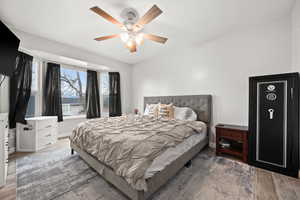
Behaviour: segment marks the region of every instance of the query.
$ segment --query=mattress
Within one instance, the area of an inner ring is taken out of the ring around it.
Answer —
[[[203,121],[203,127],[205,127],[201,133],[195,134],[186,139],[182,142],[176,146],[168,149],[163,153],[161,155],[154,159],[152,163],[145,173],[145,179],[148,179],[155,175],[158,172],[163,170],[169,165],[186,152],[187,152],[193,147],[199,143],[207,138],[207,130],[206,125]]]

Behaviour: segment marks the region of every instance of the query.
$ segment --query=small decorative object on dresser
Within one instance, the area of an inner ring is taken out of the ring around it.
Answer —
[[[54,144],[57,140],[58,125],[57,124],[57,117],[55,116],[41,116],[39,117],[27,118],[27,125],[17,123],[17,151],[20,152],[35,152],[44,148],[51,144]]]
[[[8,114],[6,113],[0,113],[0,187],[4,186],[6,183],[7,172],[8,166]]]
[[[217,125],[216,126],[216,155],[227,154],[236,157],[240,159],[244,162],[247,163],[248,150],[248,127],[244,126],[231,125],[225,124],[219,124]]]

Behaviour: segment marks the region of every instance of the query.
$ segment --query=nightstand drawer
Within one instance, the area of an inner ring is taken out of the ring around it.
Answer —
[[[237,140],[242,140],[243,138],[243,136],[241,132],[240,131],[236,131],[223,129],[220,129],[218,130],[221,137],[232,139]]]
[[[231,139],[232,135],[231,131],[230,131],[223,129],[218,130],[220,131],[219,134],[220,132],[220,136],[226,137],[230,137]]]

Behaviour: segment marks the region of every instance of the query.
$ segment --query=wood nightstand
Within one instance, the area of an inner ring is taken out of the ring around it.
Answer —
[[[216,154],[217,156],[225,154],[230,155],[236,157],[240,159],[244,162],[247,163],[248,150],[248,127],[244,126],[231,125],[225,124],[219,124],[217,125],[216,126]]]

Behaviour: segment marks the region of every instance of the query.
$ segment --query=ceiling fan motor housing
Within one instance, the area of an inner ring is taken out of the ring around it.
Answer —
[[[136,23],[138,21],[139,17],[139,15],[136,9],[132,8],[125,8],[121,13],[120,17],[124,19],[124,23],[125,27],[128,23],[128,25],[132,25]]]

